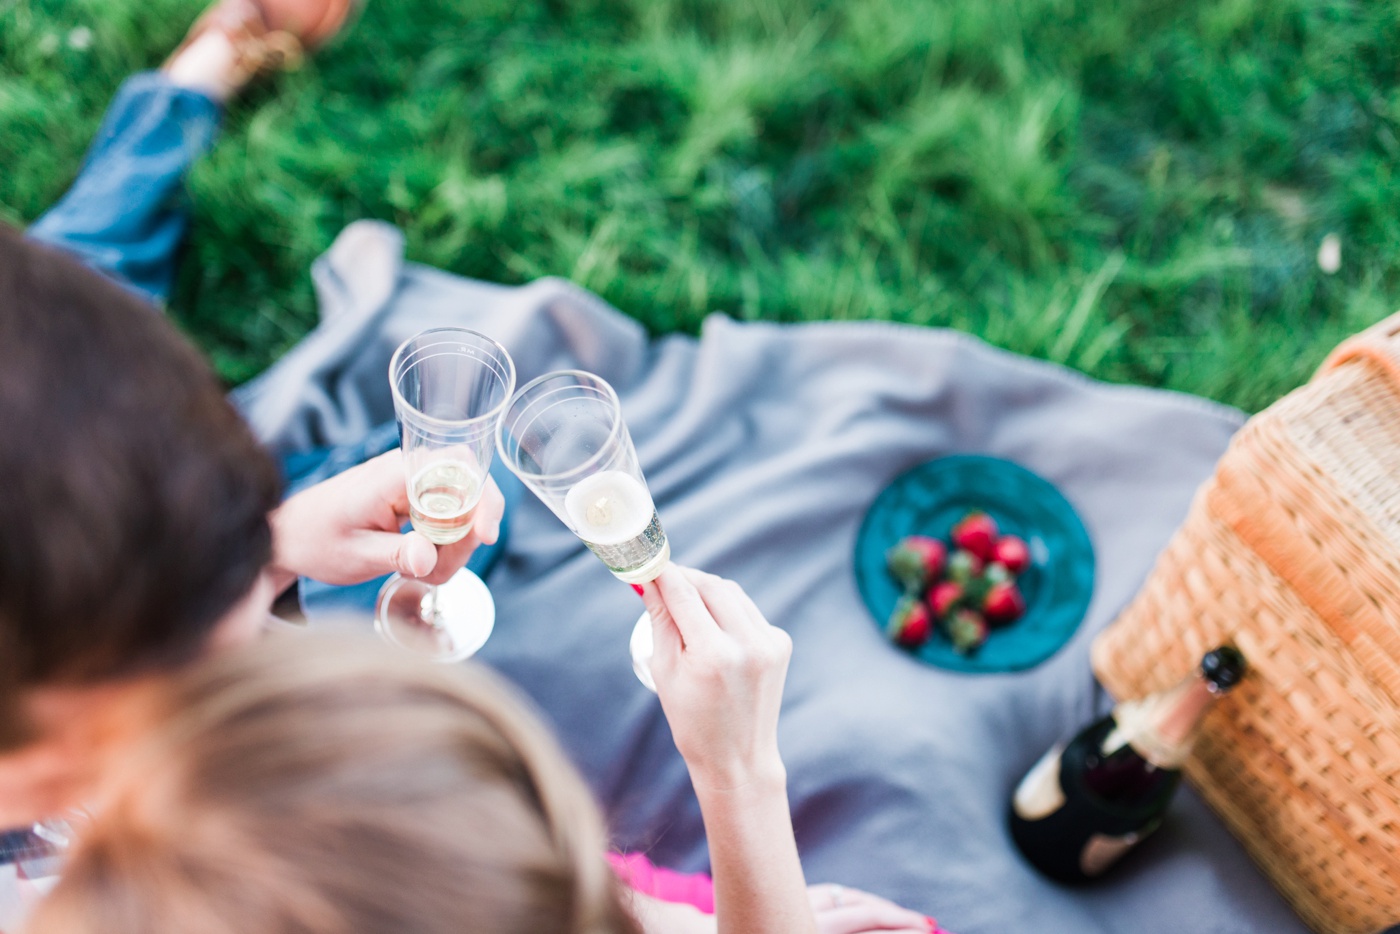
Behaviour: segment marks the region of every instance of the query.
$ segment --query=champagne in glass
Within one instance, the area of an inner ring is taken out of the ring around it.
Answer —
[[[461,327],[426,330],[402,344],[391,361],[390,377],[406,469],[410,518],[414,528],[438,546],[460,541],[471,531],[476,506],[487,481],[497,422],[514,389],[514,363],[499,342]],[[494,625],[494,600],[478,576],[463,569],[439,588],[395,574],[383,586],[376,607],[376,628],[388,641],[442,662],[456,661],[472,655],[485,643]]]
[[[482,490],[482,485],[475,472],[468,464],[451,460],[430,463],[411,479],[409,485],[410,518],[414,528],[434,543],[439,545],[450,544],[463,539],[471,530],[476,505]]]
[[[498,426],[498,448],[505,464],[573,531],[616,577],[633,585],[655,580],[670,559],[670,546],[642,474],[615,390],[598,376],[572,369],[544,375],[521,388],[507,406]],[[641,661],[633,656],[639,679],[652,688]],[[649,619],[644,616],[637,626],[650,627]]]
[[[608,470],[587,477],[571,488],[565,496],[564,507],[579,537],[615,576],[629,583],[643,583],[655,579],[670,557],[669,544],[650,496],[645,486],[624,470]]]

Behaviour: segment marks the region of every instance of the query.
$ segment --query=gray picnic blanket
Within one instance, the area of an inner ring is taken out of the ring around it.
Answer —
[[[797,833],[809,882],[834,881],[874,891],[930,914],[957,932],[1284,932],[1305,930],[1231,837],[1192,794],[1182,793],[1167,824],[1132,862],[1094,888],[1070,890],[1045,882],[1017,858],[1005,829],[1005,808],[1015,782],[1044,749],[1109,706],[1090,671],[1088,644],[1135,592],[1243,417],[1236,411],[1184,395],[1097,383],[1067,370],[998,351],[959,333],[878,323],[764,324],[711,316],[698,339],[678,335],[651,340],[638,324],[567,281],[543,280],[517,289],[470,281],[403,261],[401,235],[390,226],[362,222],[349,227],[312,270],[324,317],[320,326],[270,371],[238,392],[238,400],[262,437],[280,453],[352,441],[393,416],[385,372],[393,347],[417,330],[451,323],[482,330],[506,344],[517,363],[521,383],[553,368],[578,367],[601,374],[617,388],[677,561],[734,578],[795,641],[780,733]],[[858,597],[852,570],[853,541],[867,507],[892,478],[920,462],[951,453],[982,453],[1013,459],[1055,483],[1076,507],[1093,539],[1099,573],[1088,617],[1070,644],[1036,668],[1021,673],[969,676],[927,667],[888,645]],[[521,686],[548,717],[608,812],[617,844],[684,871],[707,867],[701,816],[656,698],[639,685],[630,668],[627,636],[643,607],[543,506],[527,494],[515,511],[507,554],[488,579],[498,605],[497,628],[479,657]]]

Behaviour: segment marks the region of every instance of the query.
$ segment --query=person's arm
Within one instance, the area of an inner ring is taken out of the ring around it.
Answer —
[[[676,744],[687,765],[701,808],[711,855],[718,934],[817,934],[796,846],[786,794],[786,773],[777,747],[777,721],[792,642],[785,632],[770,625],[742,589],[733,582],[671,564],[654,583],[646,584],[643,595],[653,620],[655,647],[651,671]]]
[[[479,545],[496,542],[505,502],[494,481],[489,478],[475,511],[473,528],[462,541],[438,547],[418,532],[399,532],[409,517],[407,488],[401,452],[395,450],[370,460],[291,497],[269,516],[273,532],[273,559],[268,571],[279,594],[303,575],[329,584],[355,584],[396,571],[437,585],[444,582],[460,569]]]
[[[740,786],[696,788],[712,856],[715,882],[718,934],[778,934],[782,932],[816,932],[815,918],[805,896],[805,885],[790,818],[785,775],[780,773],[765,773]]]

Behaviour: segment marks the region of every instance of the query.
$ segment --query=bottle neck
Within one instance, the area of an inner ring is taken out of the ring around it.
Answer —
[[[1110,755],[1127,745],[1156,767],[1164,769],[1179,769],[1189,756],[1201,721],[1223,692],[1197,673],[1167,691],[1140,700],[1123,703],[1114,708],[1115,727],[1104,740],[1102,750],[1105,755]]]

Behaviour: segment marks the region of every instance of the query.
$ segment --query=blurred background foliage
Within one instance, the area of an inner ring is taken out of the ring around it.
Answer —
[[[411,258],[469,276],[514,284],[547,274],[573,278],[658,332],[695,330],[709,311],[762,320],[879,319],[962,328],[996,344],[1112,379],[1180,389],[1256,410],[1304,379],[1335,342],[1391,311],[1400,288],[1400,207],[1391,180],[1400,150],[1400,5],[1359,0],[383,0],[372,0],[356,29],[297,72],[263,84],[233,107],[223,139],[189,179],[195,222],[172,311],[233,383],[253,376],[303,335],[316,319],[307,266],[350,220],[380,217],[406,230]],[[163,60],[203,5],[199,0],[0,0],[0,217],[25,224],[64,192],[120,79]],[[1342,262],[1334,276],[1318,269],[1318,245],[1328,232],[1340,236]]]

